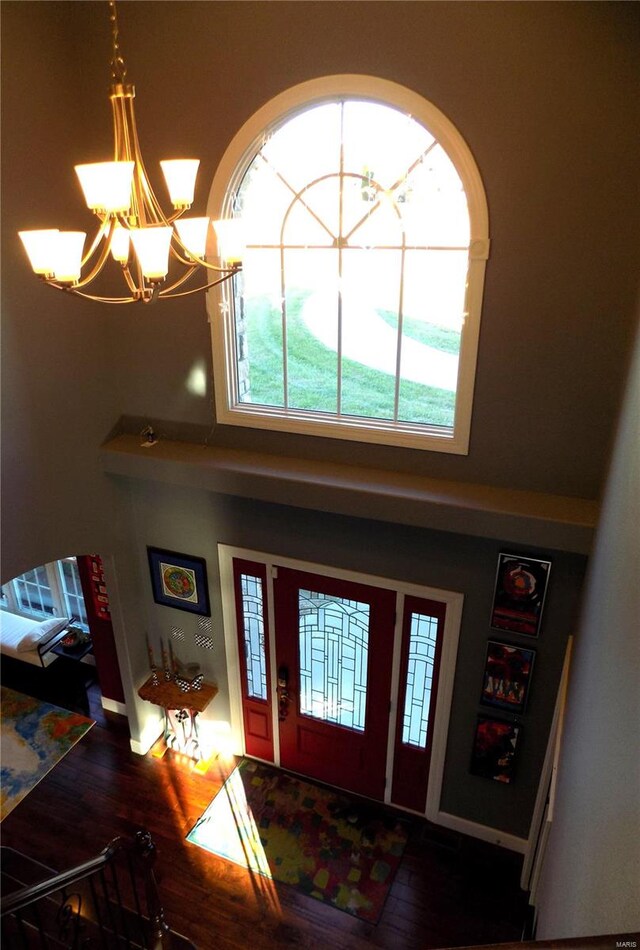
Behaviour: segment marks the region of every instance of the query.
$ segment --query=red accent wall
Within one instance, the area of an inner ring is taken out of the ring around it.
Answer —
[[[91,635],[98,679],[103,697],[124,704],[124,695],[115,645],[107,592],[101,558],[96,555],[77,556],[77,561]]]

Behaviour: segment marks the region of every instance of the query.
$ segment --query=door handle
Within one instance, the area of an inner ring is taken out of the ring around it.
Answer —
[[[280,721],[284,721],[287,717],[291,700],[288,687],[289,681],[289,672],[286,665],[281,665],[278,670],[277,686],[278,696],[278,717]]]

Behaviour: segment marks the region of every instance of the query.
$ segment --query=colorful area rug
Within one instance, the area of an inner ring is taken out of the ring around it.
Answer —
[[[242,759],[188,835],[187,840],[253,871],[295,887],[302,892],[364,920],[374,923],[378,921],[391,883],[405,848],[409,826],[372,803],[356,802],[343,794],[314,785],[253,760]]]
[[[94,724],[92,720],[3,687],[0,691],[0,719],[1,731],[0,760],[1,768],[0,777],[1,799],[0,820],[4,819],[16,806],[63,757]]]

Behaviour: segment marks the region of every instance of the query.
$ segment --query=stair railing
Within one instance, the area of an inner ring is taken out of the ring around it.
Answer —
[[[156,848],[148,831],[139,831],[133,841],[117,837],[96,857],[36,884],[21,888],[3,897],[0,904],[3,950],[20,950],[35,947],[62,950],[76,950],[94,947],[151,950],[166,950],[170,945],[170,930],[165,920],[154,873]]]

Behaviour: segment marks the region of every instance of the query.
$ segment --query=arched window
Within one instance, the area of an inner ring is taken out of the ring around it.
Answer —
[[[240,131],[230,145],[214,178],[208,210],[211,215],[243,218],[247,245],[242,274],[209,297],[218,422],[466,454],[468,446],[484,273],[489,244],[486,199],[477,167],[461,135],[434,105],[399,85],[367,76],[337,76],[301,84],[268,103]]]

